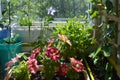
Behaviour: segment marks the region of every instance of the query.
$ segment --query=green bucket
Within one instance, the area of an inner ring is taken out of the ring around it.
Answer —
[[[1,70],[0,68],[1,72],[0,77],[4,77],[6,73],[5,67],[6,68],[5,64],[9,61],[10,61],[12,57],[13,59],[16,55],[16,54],[21,52],[22,48],[22,43],[20,42],[13,44],[0,44],[0,66]]]

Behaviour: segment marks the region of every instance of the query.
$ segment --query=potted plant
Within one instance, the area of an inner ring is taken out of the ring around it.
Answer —
[[[49,80],[55,80],[59,78],[61,80],[65,79],[66,80],[75,80],[80,79],[80,75],[83,73],[84,74],[84,78],[87,80],[89,79],[94,80],[94,78],[86,61],[85,56],[88,54],[86,50],[91,46],[93,41],[91,37],[92,37],[91,35],[92,27],[88,26],[87,23],[82,23],[78,20],[76,19],[72,19],[74,20],[69,20],[63,25],[59,25],[54,28],[53,33],[53,34],[47,43],[46,42],[42,45],[39,43],[37,44],[35,48],[28,57],[23,54],[19,54],[14,58],[12,59],[6,64],[7,68],[7,74],[5,78],[5,80],[15,79],[20,80],[35,80],[33,79],[42,80],[44,79]],[[18,65],[12,65],[17,62],[18,62]],[[90,76],[87,75],[90,74]],[[45,41],[40,41],[43,42]]]
[[[2,73],[0,74],[0,78],[3,78],[4,77],[6,73],[5,68],[6,66],[5,65],[10,59],[16,55],[16,54],[21,52],[21,44],[22,46],[21,40],[18,34],[13,34],[11,31],[11,21],[10,17],[11,19],[10,14],[10,3],[8,0],[8,7],[9,9],[7,13],[6,11],[6,15],[8,13],[9,16],[6,17],[8,18],[4,17],[6,16],[2,17],[7,19],[5,20],[9,22],[6,22],[7,26],[6,27],[7,31],[4,31],[8,33],[7,36],[8,37],[3,37],[3,38],[0,42],[0,61]]]

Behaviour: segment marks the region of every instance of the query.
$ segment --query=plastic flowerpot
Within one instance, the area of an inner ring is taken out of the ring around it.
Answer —
[[[5,68],[6,68],[5,64],[9,61],[16,56],[16,54],[21,52],[22,47],[22,43],[20,42],[12,44],[0,44],[0,61],[2,73],[1,75],[0,73],[0,77],[3,76],[1,77],[5,76],[6,72]]]

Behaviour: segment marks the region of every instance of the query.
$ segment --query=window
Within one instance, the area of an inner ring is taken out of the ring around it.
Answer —
[[[23,18],[29,15],[31,17],[29,17],[30,19],[39,20],[42,18],[43,18],[48,15],[47,13],[48,8],[53,7],[56,11],[54,17],[57,18],[72,18],[76,16],[77,17],[81,16],[79,15],[84,15],[88,14],[86,12],[87,9],[88,11],[88,0],[10,0],[11,4],[11,14],[12,16],[16,15],[20,18]],[[7,4],[7,2],[6,2],[7,0],[2,0],[2,3],[6,3]],[[2,9],[6,9],[8,8],[4,8]],[[4,5],[3,7],[5,7]]]

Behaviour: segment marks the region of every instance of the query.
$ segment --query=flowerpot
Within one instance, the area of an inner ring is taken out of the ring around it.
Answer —
[[[11,58],[15,57],[17,53],[20,53],[21,51],[22,43],[20,42],[12,44],[0,44],[0,62],[1,66],[2,74],[0,74],[0,78],[1,77],[5,76],[6,73],[5,68],[6,68],[5,64],[10,60],[11,60]]]
[[[10,37],[10,33],[8,29],[4,29],[0,30],[0,40],[3,40],[5,38]]]

